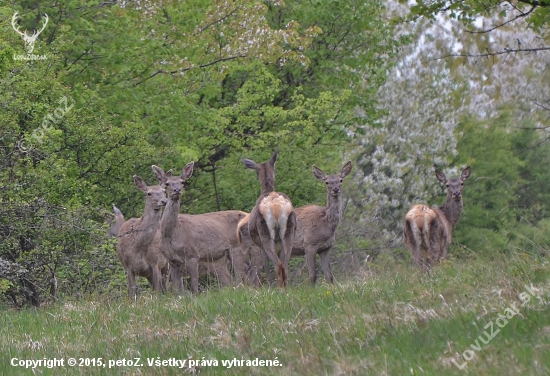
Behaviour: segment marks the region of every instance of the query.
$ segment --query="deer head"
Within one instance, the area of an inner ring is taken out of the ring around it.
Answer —
[[[313,165],[313,174],[317,179],[325,182],[328,192],[331,196],[336,197],[340,196],[343,180],[347,176],[348,176],[352,169],[352,165],[349,160],[344,166],[340,174],[328,175],[328,176],[321,170],[317,167]]]
[[[44,19],[45,21],[42,27],[39,31],[35,30],[32,35],[28,36],[26,32],[21,32],[16,24],[18,18],[18,12],[14,12],[11,23],[13,28],[17,33],[21,35],[26,44],[26,50],[28,54],[32,54],[34,49],[34,45],[38,37],[45,28],[48,22],[49,18],[47,14],[44,15]]]
[[[184,182],[188,180],[192,175],[194,166],[194,162],[189,162],[182,170],[182,174],[179,176],[172,176],[172,170],[169,170],[166,174],[166,181],[163,183],[167,191],[167,197],[172,200],[176,201],[180,199],[183,191],[183,186]]]
[[[146,194],[146,206],[150,206],[153,210],[158,211],[167,204],[167,200],[165,196],[165,189],[161,185],[153,186],[148,186],[142,178],[135,174],[133,177],[136,187]],[[159,179],[159,183],[164,183],[166,178],[164,176],[163,180]]]
[[[447,179],[444,173],[437,170],[435,172],[437,179],[447,187],[448,194],[453,200],[457,201],[461,200],[462,196],[462,192],[464,181],[468,179],[470,175],[470,168],[468,165],[462,172],[460,178],[455,178]]]

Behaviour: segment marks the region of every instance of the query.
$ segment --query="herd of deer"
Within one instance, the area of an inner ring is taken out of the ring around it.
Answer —
[[[113,205],[115,218],[109,234],[118,237],[117,252],[120,260],[127,273],[129,297],[136,300],[136,276],[146,277],[155,292],[166,292],[168,281],[179,294],[184,292],[182,277],[189,277],[191,291],[197,294],[199,275],[214,274],[222,286],[232,284],[231,267],[238,283],[246,283],[258,286],[262,283],[263,275],[270,276],[269,261],[274,265],[278,287],[286,287],[288,283],[288,264],[292,256],[305,256],[311,284],[315,284],[317,276],[316,255],[320,255],[321,267],[327,282],[333,283],[329,252],[336,241],[336,233],[343,211],[341,198],[343,179],[350,174],[352,166],[348,160],[339,174],[328,175],[313,165],[313,176],[325,183],[327,190],[327,206],[307,205],[295,209],[288,195],[275,191],[275,164],[278,156],[276,151],[267,162],[259,164],[249,159],[243,159],[244,166],[256,171],[261,187],[261,192],[251,213],[233,210],[193,215],[179,213],[184,183],[192,176],[194,163],[186,164],[180,176],[173,176],[172,169],[166,172],[158,166],[151,166],[159,184],[149,187],[137,174],[133,177],[136,187],[145,193],[146,202],[143,216],[125,221],[121,212]],[[436,171],[437,179],[448,187],[447,202],[440,208],[414,205],[405,217],[404,240],[419,267],[430,267],[446,256],[451,239],[451,232],[462,211],[462,186],[471,173],[468,166],[459,178],[447,179],[443,173]]]

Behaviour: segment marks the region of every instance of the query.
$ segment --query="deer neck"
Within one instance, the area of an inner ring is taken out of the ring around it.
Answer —
[[[161,231],[163,237],[171,237],[172,234],[177,226],[178,222],[178,218],[181,201],[181,196],[177,199],[169,199],[164,211],[162,218],[160,227]]]
[[[161,219],[162,214],[162,210],[154,210],[152,204],[146,204],[144,214],[141,218],[141,222],[137,231],[136,242],[140,245],[147,247],[151,244],[153,240]]]
[[[463,206],[462,199],[458,200],[452,199],[451,195],[447,195],[446,201],[442,207],[440,207],[441,211],[442,211],[453,228],[454,228],[460,217],[462,212]]]
[[[274,179],[266,179],[261,182],[262,187],[261,194],[262,195],[275,191],[274,184]]]
[[[340,219],[342,215],[342,205],[341,194],[335,197],[328,193],[327,196],[327,205],[326,209],[327,217],[327,221],[335,227],[337,227],[339,223]]]

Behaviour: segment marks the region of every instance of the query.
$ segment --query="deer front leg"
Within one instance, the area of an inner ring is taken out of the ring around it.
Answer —
[[[321,262],[321,267],[325,276],[327,283],[333,284],[333,276],[330,263],[330,248],[319,252],[319,254]]]
[[[171,264],[170,265],[170,276],[173,294],[174,293],[182,295],[184,292],[184,288],[182,279],[181,272],[178,266]]]
[[[135,276],[131,268],[126,269],[127,274],[128,290],[130,300],[135,301],[137,300],[137,288],[135,278]]]
[[[161,279],[161,291],[162,293],[166,293],[167,291],[167,284],[169,276],[170,270],[169,264],[167,263],[160,269]]]
[[[317,277],[316,260],[316,253],[317,249],[310,246],[306,246],[305,249],[305,256],[308,269],[308,273],[311,285],[314,286],[316,282]]]
[[[151,267],[152,283],[153,292],[157,293],[162,290],[161,289],[162,279],[160,271],[158,265],[155,265]]]
[[[187,269],[187,273],[189,274],[190,278],[190,284],[191,290],[193,294],[198,294],[198,289],[199,267],[199,260],[197,259],[190,259],[186,261]]]

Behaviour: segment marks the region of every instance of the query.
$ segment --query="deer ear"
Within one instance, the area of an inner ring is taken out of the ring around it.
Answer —
[[[435,170],[435,174],[438,180],[439,181],[445,185],[447,180],[445,174],[437,170]]]
[[[277,160],[278,155],[278,151],[276,151],[272,156],[269,161],[269,163],[273,166],[275,166],[275,164]]]
[[[471,172],[470,166],[467,166],[462,172],[461,176],[461,180],[463,181],[467,180],[470,176],[470,172]]]
[[[160,185],[164,184],[166,181],[167,177],[163,169],[157,166],[153,165],[152,164],[152,169]]]
[[[341,173],[340,172],[340,177],[343,178],[347,176],[351,173],[352,168],[352,164],[351,161],[348,161],[344,166]]]
[[[117,215],[121,215],[122,217],[122,213],[113,203],[113,210],[116,216]]]
[[[258,171],[259,169],[259,165],[255,162],[249,159],[245,158],[243,158],[242,161],[243,165],[247,168],[252,169]]]
[[[182,169],[182,173],[181,177],[183,181],[187,181],[192,175],[194,166],[194,161],[190,162]]]
[[[319,180],[324,181],[326,177],[325,173],[317,167],[315,166],[312,167],[313,175]]]
[[[142,178],[137,175],[134,175],[133,178],[135,184],[137,188],[146,193],[148,189],[147,185],[146,184]]]
[[[173,172],[171,168],[170,170],[168,170],[165,174],[166,178],[168,178],[172,177]]]

